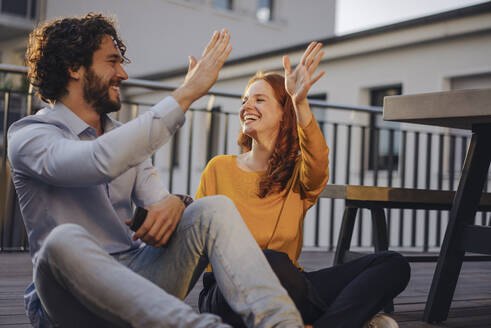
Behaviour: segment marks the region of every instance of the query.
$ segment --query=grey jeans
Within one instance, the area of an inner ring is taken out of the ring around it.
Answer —
[[[213,314],[198,314],[189,306],[182,302],[208,263],[211,262],[219,286],[233,310],[241,315],[248,327],[303,327],[300,314],[274,274],[231,200],[223,196],[214,196],[197,200],[187,208],[169,243],[164,247],[158,248],[147,246],[113,256],[106,253],[91,234],[80,226],[72,224],[61,225],[52,230],[34,260],[34,282],[43,307],[55,325],[65,327],[229,327]]]

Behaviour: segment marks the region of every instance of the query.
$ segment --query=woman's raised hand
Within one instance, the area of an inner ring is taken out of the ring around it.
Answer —
[[[322,71],[313,76],[325,52],[321,51],[322,47],[322,44],[314,41],[310,43],[303,55],[300,62],[293,72],[288,55],[283,57],[283,64],[285,72],[285,87],[295,104],[298,104],[306,99],[310,87],[324,75],[325,71]]]

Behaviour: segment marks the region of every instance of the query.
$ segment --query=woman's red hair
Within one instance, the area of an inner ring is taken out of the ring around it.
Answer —
[[[299,146],[297,126],[297,120],[292,100],[285,88],[285,81],[283,75],[273,72],[266,73],[258,72],[249,81],[247,85],[246,90],[255,82],[259,80],[265,81],[272,87],[276,99],[281,105],[283,109],[283,114],[274,150],[268,161],[268,167],[266,173],[260,180],[258,194],[261,199],[271,193],[277,193],[284,190],[293,172],[300,147]],[[252,138],[246,135],[241,131],[238,138],[238,143],[243,153],[251,150],[252,144]]]

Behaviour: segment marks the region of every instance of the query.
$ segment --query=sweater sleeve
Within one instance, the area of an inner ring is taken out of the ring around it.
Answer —
[[[320,193],[321,193],[328,181],[329,175],[329,161],[328,157],[329,153],[329,149],[327,145],[320,129],[314,117],[307,127],[303,128],[298,126],[299,141],[301,152],[301,156],[300,171],[299,175],[300,179],[300,184],[304,197],[307,201],[307,208],[315,204]]]

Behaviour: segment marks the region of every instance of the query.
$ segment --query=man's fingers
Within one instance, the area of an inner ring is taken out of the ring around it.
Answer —
[[[197,62],[196,58],[194,56],[190,56],[188,57],[189,61],[188,72],[189,72],[196,66]]]
[[[177,221],[176,223],[169,227],[164,233],[164,234],[159,243],[160,245],[161,246],[167,244],[167,243],[175,229],[177,225]]]
[[[221,57],[218,61],[220,67],[223,66],[223,65],[228,57],[232,50],[232,46],[230,44],[224,53],[223,53]]]
[[[305,65],[306,61],[306,59],[314,47],[315,47],[316,43],[317,42],[311,42],[305,51],[301,58],[301,59],[300,63]]]
[[[166,242],[166,240],[164,240],[164,236],[170,231],[172,232],[173,231],[172,226],[172,221],[170,220],[166,220],[162,225],[159,230],[156,236],[155,237],[155,241],[158,243],[154,246],[159,247],[165,244]]]
[[[285,72],[285,79],[287,75],[291,74],[291,66],[289,58],[286,54],[284,57],[283,55],[283,65]]]
[[[209,42],[205,48],[202,54],[202,57],[206,56],[208,53],[213,47],[217,41],[220,36],[220,34],[218,31],[214,31],[214,32]]]
[[[148,243],[154,243],[159,241],[159,235],[164,235],[160,233],[160,230],[166,226],[166,217],[159,217],[156,221],[151,227],[145,235],[144,237],[143,235],[143,240]]]
[[[213,60],[220,60],[221,56],[227,48],[228,45],[230,40],[230,35],[226,29],[223,29],[220,34],[220,37],[213,48],[211,49],[210,50],[209,55],[212,59]]]
[[[157,217],[153,211],[148,211],[147,216],[140,228],[137,230],[133,236],[133,240],[142,239],[143,241],[145,237],[151,229],[154,224],[154,223],[158,217]]]
[[[142,239],[144,235],[145,236],[149,229],[148,224],[148,216],[147,218],[142,226],[135,232],[133,236],[133,240]]]

